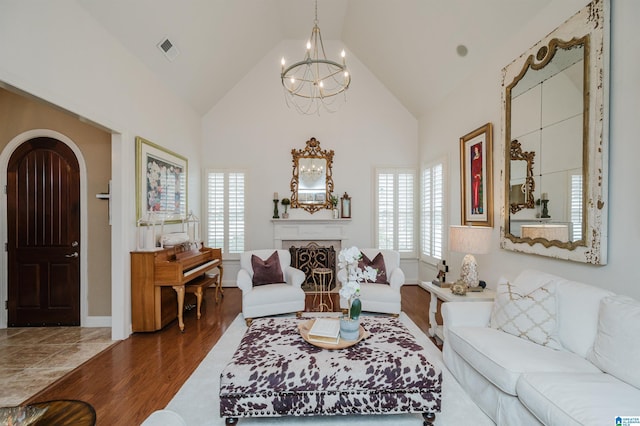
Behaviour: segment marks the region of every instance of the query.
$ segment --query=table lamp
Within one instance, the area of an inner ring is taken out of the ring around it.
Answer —
[[[449,231],[449,250],[457,252],[466,253],[462,262],[460,279],[471,289],[478,288],[479,284],[477,264],[474,254],[484,254],[489,253],[492,234],[492,228],[488,227],[474,226],[450,226]]]

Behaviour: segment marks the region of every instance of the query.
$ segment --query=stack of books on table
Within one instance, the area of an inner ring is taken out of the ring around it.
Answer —
[[[339,341],[340,327],[340,323],[339,319],[321,318],[316,318],[309,332],[308,337],[309,340],[321,343],[326,343],[337,344]]]

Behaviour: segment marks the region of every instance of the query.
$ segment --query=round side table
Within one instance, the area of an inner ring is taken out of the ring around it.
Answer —
[[[315,287],[314,302],[313,300],[314,305],[318,296],[319,297],[318,311],[322,312],[326,311],[333,312],[333,301],[330,295],[329,290],[330,285],[333,278],[333,270],[328,268],[316,268],[312,270],[312,277]]]

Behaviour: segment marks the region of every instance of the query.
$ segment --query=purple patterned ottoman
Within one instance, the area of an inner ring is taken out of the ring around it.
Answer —
[[[236,424],[239,417],[267,417],[329,415],[422,413],[426,424],[430,424],[441,407],[441,371],[429,363],[424,350],[398,318],[386,317],[361,317],[361,324],[372,335],[354,346],[339,350],[324,350],[308,343],[299,335],[298,324],[309,318],[278,318],[256,319],[248,329],[231,361],[221,373],[220,388],[220,417],[226,417],[226,424]]]

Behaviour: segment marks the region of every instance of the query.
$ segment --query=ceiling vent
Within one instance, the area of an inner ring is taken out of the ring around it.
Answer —
[[[157,46],[163,53],[167,59],[171,62],[178,56],[180,52],[176,46],[167,38],[164,38]]]

